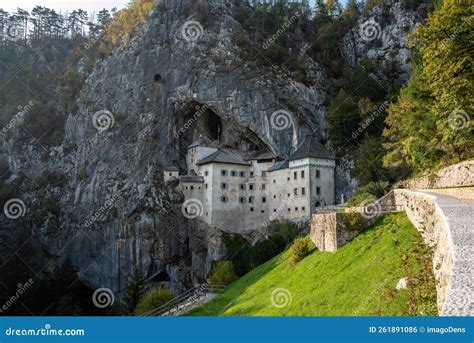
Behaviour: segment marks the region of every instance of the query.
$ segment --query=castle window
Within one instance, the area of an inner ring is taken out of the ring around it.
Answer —
[[[194,163],[192,157],[191,160],[191,164],[193,164]]]
[[[294,188],[294,195],[298,195],[298,189],[296,188]]]
[[[221,176],[227,176],[228,175],[228,171],[226,170],[221,170]]]
[[[198,188],[199,189],[201,189],[200,185]]]
[[[261,213],[265,213],[265,211],[263,210],[261,210]]]
[[[290,177],[289,178],[288,176],[287,181],[290,181]]]
[[[273,195],[274,200],[276,197],[276,195]]]
[[[172,176],[172,173],[169,173],[169,176]]]
[[[278,210],[274,209],[273,208],[273,212],[276,212]]]
[[[206,176],[210,175],[209,174],[209,171],[205,171],[204,174]]]
[[[246,189],[246,185],[244,184],[240,184],[240,188],[241,190],[245,190]]]
[[[265,190],[266,189],[266,185],[264,184],[262,184],[261,187],[262,190]]]
[[[222,196],[221,199],[222,202],[227,203],[228,201],[228,197],[226,196]]]
[[[254,177],[254,172],[250,172],[250,177]]]
[[[288,212],[292,211],[290,210],[292,209],[288,208]]]
[[[240,203],[245,203],[245,198],[244,197],[240,197],[239,200]]]
[[[294,180],[297,180],[297,172],[294,172]]]
[[[301,210],[304,211],[305,211],[305,207],[302,207]]]
[[[245,172],[241,171],[240,173],[240,177],[245,177]]]
[[[290,197],[290,193],[288,193],[287,196]]]
[[[208,184],[206,182],[205,187],[205,189],[208,189]]]
[[[305,190],[304,186],[301,190],[303,196],[304,194],[305,196]]]
[[[273,183],[276,183],[276,180],[273,180]]]
[[[254,210],[254,208],[252,207],[250,207],[250,211],[253,212]]]
[[[320,178],[320,170],[316,170],[316,178]]]
[[[316,194],[319,195],[321,194],[321,188],[320,187],[316,187]]]
[[[295,207],[295,211],[298,211],[298,207]]]
[[[226,183],[221,183],[221,188],[224,189],[228,189],[228,184]]]
[[[301,172],[301,178],[304,179],[305,178],[305,174],[304,170],[302,171]]]
[[[262,197],[262,203],[265,203],[266,201],[266,197]]]
[[[254,197],[249,197],[249,203],[254,203]]]
[[[249,190],[254,190],[254,185],[253,184],[249,184]]]
[[[231,176],[234,177],[238,176],[237,175],[237,171],[232,170],[231,172]]]
[[[265,177],[266,176],[266,172],[262,171],[262,177]]]
[[[191,184],[190,189],[193,190],[194,188],[193,184],[192,186]]]

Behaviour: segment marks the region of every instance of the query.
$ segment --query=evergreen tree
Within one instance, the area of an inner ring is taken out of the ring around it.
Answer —
[[[126,293],[123,300],[122,308],[125,315],[133,315],[134,312],[137,306],[138,305],[143,294],[143,277],[141,271],[137,265],[133,269],[131,279],[128,284]]]

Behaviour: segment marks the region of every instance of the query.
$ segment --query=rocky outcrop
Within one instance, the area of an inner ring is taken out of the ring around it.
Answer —
[[[345,35],[343,42],[343,54],[348,64],[354,67],[363,59],[368,59],[374,62],[378,72],[372,76],[388,87],[388,80],[394,77],[398,78],[398,82],[403,83],[407,81],[410,71],[410,60],[411,54],[410,49],[407,43],[407,35],[415,30],[417,23],[421,22],[426,15],[428,7],[427,2],[423,2],[416,8],[409,8],[405,5],[406,1],[382,1],[380,7],[376,6],[358,19],[357,25]]]
[[[419,189],[426,189],[449,188],[461,187],[474,186],[474,161],[471,160],[465,161],[432,172],[419,178],[407,180],[400,183],[400,186],[404,188]]]
[[[63,144],[52,149],[45,149],[33,142],[18,142],[14,132],[2,138],[1,151],[8,156],[8,165],[12,175],[8,183],[26,204],[26,215],[19,221],[0,219],[3,230],[11,233],[19,225],[29,229],[40,242],[53,266],[67,259],[78,269],[82,280],[92,287],[104,286],[121,295],[134,265],[139,265],[147,278],[163,274],[170,279],[173,290],[178,293],[204,280],[211,267],[211,262],[225,254],[220,232],[198,221],[184,218],[181,212],[182,195],[162,181],[163,167],[172,164],[185,171],[184,150],[198,134],[206,134],[220,146],[247,149],[267,149],[286,157],[309,132],[324,137],[328,80],[318,62],[308,59],[312,85],[302,84],[290,73],[271,67],[259,67],[241,58],[234,34],[244,32],[238,21],[234,19],[235,1],[203,1],[165,0],[159,2],[139,34],[127,44],[116,48],[110,56],[97,62],[92,72],[87,78],[76,102],[79,110],[68,115]],[[349,34],[345,48],[349,60],[353,64],[367,52],[354,32]],[[348,184],[353,185],[342,167],[335,177],[338,200],[342,192],[348,197]],[[401,28],[398,19],[390,31],[396,38],[384,42],[387,51],[407,30]],[[283,110],[287,120],[284,128],[273,121],[275,112]],[[403,50],[395,60],[405,62]],[[374,49],[373,58],[383,58]],[[88,48],[84,46],[84,58],[88,58]]]

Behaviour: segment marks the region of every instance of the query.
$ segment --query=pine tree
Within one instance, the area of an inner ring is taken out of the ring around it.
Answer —
[[[127,291],[124,297],[122,306],[124,315],[133,315],[134,312],[143,294],[143,277],[141,271],[138,266],[134,266],[132,273],[132,276],[127,287]]]

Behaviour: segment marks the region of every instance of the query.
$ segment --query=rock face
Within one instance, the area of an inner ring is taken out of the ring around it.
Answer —
[[[230,1],[197,1],[173,0],[159,2],[139,35],[98,63],[86,80],[77,101],[78,111],[67,116],[64,142],[46,153],[33,143],[17,144],[14,134],[7,139],[2,139],[2,150],[8,157],[11,185],[20,185],[18,195],[26,204],[26,215],[18,221],[0,219],[2,228],[12,233],[18,224],[31,230],[46,252],[51,265],[61,263],[67,258],[79,270],[82,280],[92,287],[104,286],[121,295],[134,265],[138,265],[150,281],[159,282],[169,278],[174,292],[178,293],[205,279],[212,262],[225,254],[220,232],[196,220],[187,220],[181,213],[182,195],[162,181],[163,167],[172,164],[185,171],[184,149],[199,134],[205,134],[218,142],[219,146],[246,149],[267,149],[286,157],[310,131],[323,137],[327,80],[317,62],[308,60],[314,85],[308,87],[298,82],[290,75],[271,68],[257,68],[241,58],[233,35],[243,30],[233,17],[234,3]],[[347,37],[346,50],[349,62],[354,63],[368,50],[353,31]],[[395,25],[382,28],[396,37],[383,42],[387,50],[412,28],[413,22],[400,27],[398,12],[394,9]],[[290,111],[289,126],[284,129],[272,122],[272,114],[279,110]],[[343,192],[349,180],[339,174],[335,187]],[[383,58],[380,48],[370,53],[373,58]],[[405,61],[404,51],[400,50],[395,61]],[[87,59],[88,52],[85,46],[83,52]]]
[[[408,79],[410,71],[410,59],[411,55],[409,47],[407,43],[407,35],[414,31],[417,24],[423,20],[427,12],[427,4],[424,2],[415,8],[408,8],[404,5],[405,1],[384,1],[382,7],[375,7],[367,14],[360,17],[356,26],[345,35],[343,45],[343,54],[348,64],[354,67],[362,59],[369,58],[377,67],[378,72],[376,78],[387,85],[387,78],[397,77],[399,83],[405,83]]]

